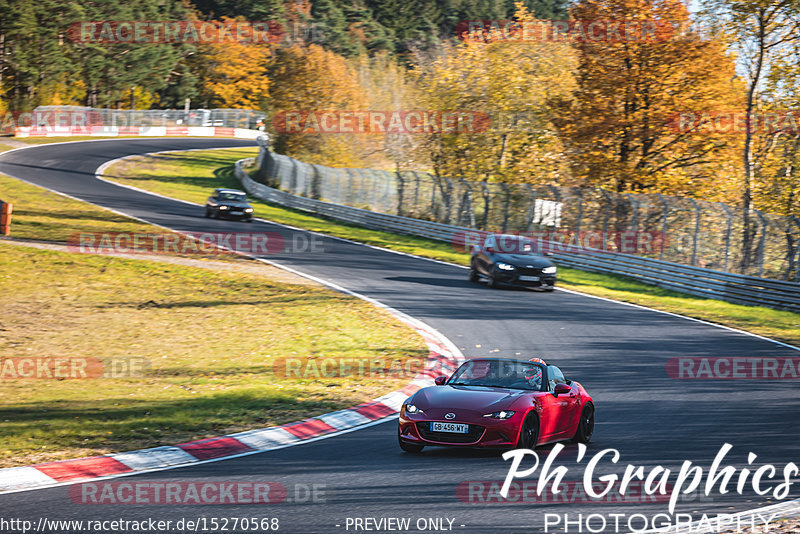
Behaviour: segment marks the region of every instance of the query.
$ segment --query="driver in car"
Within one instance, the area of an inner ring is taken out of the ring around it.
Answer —
[[[536,366],[528,368],[523,371],[525,379],[530,387],[535,390],[540,390],[541,388],[543,375],[541,367]]]
[[[543,375],[541,367],[537,366],[532,366],[532,367],[524,370],[523,373],[527,382],[528,382],[529,386],[536,390],[540,390],[541,388]],[[529,359],[529,362],[538,363],[542,365],[547,365],[543,359],[537,357]]]

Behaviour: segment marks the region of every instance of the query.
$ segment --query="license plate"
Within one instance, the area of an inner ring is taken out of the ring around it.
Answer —
[[[243,211],[231,211],[232,214],[239,215],[243,214]]]
[[[435,432],[467,433],[468,433],[468,425],[466,424],[453,423],[439,422],[433,422],[431,430]]]
[[[524,276],[523,275],[519,276],[519,278],[520,281],[540,281],[540,277],[536,276]]]

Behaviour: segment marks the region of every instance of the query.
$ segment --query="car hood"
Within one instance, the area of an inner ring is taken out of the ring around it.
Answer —
[[[413,397],[413,403],[430,417],[440,417],[439,411],[445,412],[463,410],[481,415],[499,410],[506,409],[523,394],[532,392],[523,390],[475,386],[455,386],[445,385],[427,387],[417,392]]]
[[[519,254],[501,254],[495,254],[495,261],[499,261],[511,264],[511,265],[524,267],[531,266],[538,269],[553,266],[553,262],[547,258],[538,256]]]

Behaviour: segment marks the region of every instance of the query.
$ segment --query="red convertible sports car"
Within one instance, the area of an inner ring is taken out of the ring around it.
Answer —
[[[450,378],[440,376],[435,381],[437,385],[421,389],[405,401],[400,411],[398,438],[401,449],[407,452],[419,452],[426,446],[459,446],[483,448],[533,448],[538,445],[570,439],[588,444],[594,430],[594,405],[590,396],[578,382],[565,379],[560,369],[537,358],[528,361],[499,359],[472,359],[462,364]]]

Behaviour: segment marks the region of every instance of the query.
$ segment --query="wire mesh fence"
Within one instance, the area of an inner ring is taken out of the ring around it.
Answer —
[[[305,197],[387,213],[492,232],[520,233],[560,243],[569,251],[585,249],[621,252],[699,267],[747,275],[800,282],[800,220],[752,210],[748,228],[751,236],[747,255],[743,238],[746,226],[742,209],[715,202],[654,194],[622,194],[594,188],[575,188],[544,185],[492,183],[457,180],[417,171],[387,171],[328,167],[309,164],[270,151],[264,140],[258,160],[259,177],[265,184]]]

